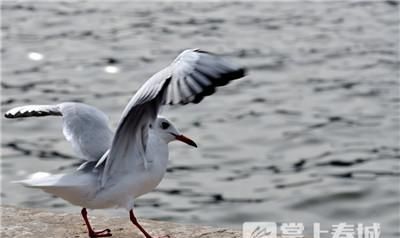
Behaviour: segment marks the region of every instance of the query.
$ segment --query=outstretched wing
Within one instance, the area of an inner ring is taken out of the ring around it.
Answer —
[[[114,174],[123,172],[132,169],[132,160],[135,158],[137,162],[146,164],[144,156],[147,141],[149,124],[156,119],[160,106],[164,104],[177,104],[198,103],[205,97],[214,93],[217,87],[225,85],[232,80],[240,78],[245,75],[245,69],[214,54],[199,50],[184,50],[170,65],[154,75],[140,88],[132,98],[124,110],[112,143],[112,144],[104,169],[102,179],[102,185]]]
[[[28,105],[24,106],[16,107],[12,109],[11,109],[5,113],[5,117],[13,119],[13,118],[30,117],[37,117],[53,115],[54,116],[62,116],[62,115],[59,109],[58,105]]]
[[[98,161],[106,151],[110,148],[113,136],[113,133],[108,125],[108,118],[103,112],[91,106],[85,104],[68,102],[55,105],[29,105],[13,108],[5,113],[6,118],[36,117],[47,116],[62,116],[63,120],[63,133],[65,137],[72,145],[75,151],[88,161]]]

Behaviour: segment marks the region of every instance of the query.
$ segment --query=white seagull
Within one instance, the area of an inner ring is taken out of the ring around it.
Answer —
[[[131,99],[123,112],[115,133],[109,127],[107,116],[101,111],[91,106],[81,103],[67,102],[55,105],[29,105],[14,108],[5,113],[5,118],[12,118],[50,116],[63,116],[63,134],[72,145],[74,149],[85,161],[76,171],[63,174],[52,174],[41,172],[33,174],[27,179],[18,182],[28,187],[38,188],[62,198],[67,201],[82,208],[81,213],[86,224],[89,237],[107,237],[112,235],[109,229],[94,231],[89,222],[86,208],[93,209],[99,209],[115,207],[124,207],[129,211],[130,219],[146,238],[153,238],[138,222],[133,212],[135,198],[147,193],[154,189],[161,181],[166,171],[168,159],[168,143],[175,140],[179,140],[192,146],[198,147],[193,141],[181,134],[175,126],[167,119],[158,115],[161,106],[168,104],[177,104],[198,103],[205,97],[214,93],[216,87],[226,85],[232,80],[245,76],[245,69],[214,54],[196,49],[190,49],[182,52],[172,63],[145,82]]]

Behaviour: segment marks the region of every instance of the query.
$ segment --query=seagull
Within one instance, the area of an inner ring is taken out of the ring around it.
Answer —
[[[146,238],[153,238],[139,223],[133,211],[136,198],[153,190],[162,180],[166,171],[168,162],[168,143],[178,140],[196,148],[195,142],[182,134],[167,118],[158,115],[162,106],[179,104],[198,103],[204,98],[214,93],[217,87],[226,85],[231,81],[245,76],[246,69],[215,54],[197,49],[189,49],[183,51],[172,63],[154,75],[143,84],[130,100],[123,112],[115,132],[109,127],[108,118],[105,113],[94,107],[82,103],[66,102],[55,105],[29,105],[13,108],[5,113],[6,118],[40,117],[45,116],[61,116],[63,120],[63,133],[66,139],[71,143],[74,150],[84,161],[75,171],[61,174],[52,174],[44,172],[37,172],[25,179],[17,182],[27,187],[36,188],[57,196],[74,205],[82,207],[81,214],[88,230],[89,237],[107,237],[112,236],[110,229],[95,231],[89,222],[87,209],[102,209],[119,207],[126,208],[129,212],[130,221],[141,231]]]

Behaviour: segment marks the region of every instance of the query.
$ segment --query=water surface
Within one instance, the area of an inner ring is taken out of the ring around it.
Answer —
[[[247,67],[250,75],[223,88],[200,104],[171,108],[164,112],[184,133],[192,137],[200,146],[197,150],[175,142],[170,147],[170,165],[165,178],[156,191],[137,200],[137,212],[139,217],[240,228],[243,221],[303,222],[309,228],[313,222],[320,222],[324,229],[341,222],[370,224],[380,222],[385,237],[399,237],[399,147],[399,28],[398,5],[394,2],[365,2],[349,3],[342,1],[323,3],[270,2],[238,3],[171,3],[87,2],[81,3],[9,2],[2,5],[2,113],[13,107],[28,104],[54,104],[66,101],[79,101],[96,106],[108,114],[114,129],[124,107],[132,95],[145,80],[171,62],[185,48],[198,48],[219,53]],[[62,172],[77,166],[76,156],[61,134],[61,118],[29,118],[17,120],[2,119],[2,194],[2,203],[50,210],[78,212],[78,208],[50,195],[9,183],[37,171]],[[105,210],[97,213],[127,216],[125,211]]]

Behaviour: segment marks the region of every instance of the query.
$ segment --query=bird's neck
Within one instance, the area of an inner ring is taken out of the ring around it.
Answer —
[[[153,149],[158,148],[156,147],[164,148],[168,148],[168,144],[170,141],[170,140],[157,131],[153,130],[149,130],[147,146],[149,147],[153,147]]]
[[[174,137],[168,133],[166,133],[162,131],[153,129],[149,129],[149,139],[152,135],[154,137],[158,137],[160,140],[166,144],[174,140]]]

